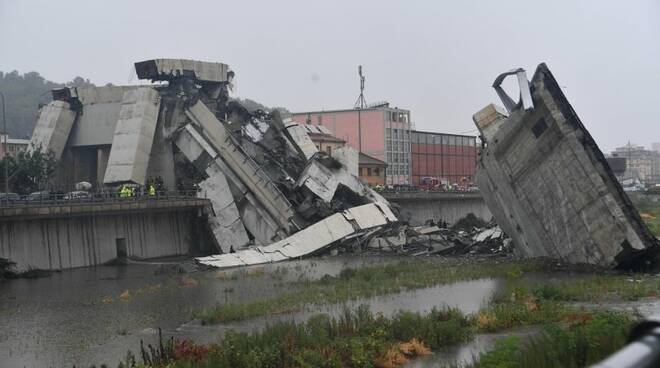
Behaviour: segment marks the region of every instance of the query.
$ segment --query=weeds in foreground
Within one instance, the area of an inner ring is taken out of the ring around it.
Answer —
[[[26,278],[30,279],[35,278],[45,277],[50,275],[51,271],[36,268],[32,267],[28,267],[25,271],[18,272],[14,270],[16,263],[8,259],[0,257],[0,281],[8,279]]]
[[[372,314],[365,305],[353,311],[347,309],[336,319],[323,314],[314,316],[305,323],[279,322],[259,332],[250,334],[229,332],[218,342],[209,346],[199,345],[186,341],[170,340],[166,343],[160,342],[157,347],[141,345],[142,363],[137,364],[135,358],[126,361],[121,367],[165,367],[172,368],[195,367],[397,367],[416,357],[428,354],[432,351],[471,341],[475,330],[478,326],[476,318],[451,309],[436,309],[425,315],[402,311],[390,318]],[[580,310],[551,316],[557,320],[543,322],[541,334],[525,339],[515,336],[501,340],[492,351],[481,354],[474,368],[536,368],[581,367],[598,362],[624,345],[627,332],[633,321],[628,314],[621,312]],[[500,304],[501,308],[516,307],[522,303],[513,302]],[[540,309],[530,309],[529,313],[544,313]]]
[[[575,368],[588,366],[600,361],[619,349],[625,344],[627,333],[632,323],[631,318],[626,313],[606,311],[589,314],[585,314],[582,318],[571,321],[546,324],[540,334],[526,341],[518,336],[512,336],[498,342],[493,350],[480,355],[478,363],[474,364],[473,368]]]
[[[414,357],[427,354],[433,349],[469,341],[473,338],[473,330],[470,319],[455,309],[434,309],[426,315],[408,312],[401,312],[389,318],[379,314],[375,315],[365,306],[361,306],[354,311],[347,309],[336,319],[325,315],[317,315],[309,319],[306,323],[278,322],[260,332],[249,334],[229,331],[218,343],[207,346],[173,340],[163,345],[161,336],[159,347],[142,348],[142,366],[158,367],[281,367],[393,367],[401,365]],[[134,360],[123,363],[125,367],[140,367]]]

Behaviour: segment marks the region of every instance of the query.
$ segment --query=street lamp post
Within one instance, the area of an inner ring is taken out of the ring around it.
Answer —
[[[4,174],[5,200],[8,201],[8,194],[9,190],[8,187],[8,171],[7,150],[7,140],[8,136],[6,124],[5,100],[4,93],[0,92],[0,96],[2,100],[2,105],[3,127],[4,139],[3,146]]]

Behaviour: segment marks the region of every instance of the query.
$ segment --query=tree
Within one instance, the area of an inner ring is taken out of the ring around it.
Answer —
[[[47,189],[57,167],[58,162],[53,152],[49,151],[45,153],[41,150],[35,150],[32,152],[19,152],[16,157],[7,156],[0,161],[0,173],[4,173],[4,165],[8,165],[9,179],[9,186],[13,192],[21,194],[28,194],[37,191]],[[1,181],[2,183],[2,188],[4,188],[4,174]]]
[[[36,72],[29,72],[22,75],[15,71],[8,73],[4,73],[0,72],[0,92],[3,92],[6,98],[7,129],[11,137],[22,138],[29,138],[31,135],[36,122],[38,111],[41,105],[46,104],[52,100],[51,90],[57,88],[61,88],[65,86],[86,87],[95,86],[89,79],[77,77],[72,81],[65,84],[57,83],[49,81]]]

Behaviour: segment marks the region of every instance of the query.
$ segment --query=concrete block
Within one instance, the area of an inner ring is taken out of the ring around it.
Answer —
[[[28,150],[30,152],[40,148],[45,151],[52,151],[57,159],[61,157],[68,139],[72,127],[76,118],[76,112],[71,109],[71,105],[67,102],[61,101],[53,101],[41,109],[36,123]]]
[[[144,185],[159,111],[160,99],[157,91],[149,87],[144,87],[133,90],[129,90],[124,93],[120,115],[114,135],[106,172],[104,178],[104,184],[112,184],[130,182]]]
[[[474,115],[475,123],[488,143],[480,154],[476,179],[484,199],[498,223],[514,241],[519,252],[530,257],[547,256],[573,263],[589,263],[607,267],[643,265],[645,254],[651,256],[659,244],[643,223],[634,207],[609,168],[601,151],[575,113],[552,75],[545,65],[541,63],[532,79],[532,96],[534,108],[529,110],[513,109],[507,118],[492,105]]]

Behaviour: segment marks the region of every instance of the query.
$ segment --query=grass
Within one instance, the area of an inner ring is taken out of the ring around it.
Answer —
[[[602,360],[622,347],[626,341],[627,334],[632,324],[632,319],[626,313],[607,311],[583,314],[581,318],[563,322],[546,324],[543,328],[541,334],[526,341],[518,336],[512,336],[498,342],[493,350],[480,355],[478,363],[474,364],[473,368],[575,368],[589,366]]]
[[[468,316],[451,309],[436,309],[425,315],[402,311],[391,317],[372,314],[365,306],[353,311],[347,309],[337,318],[317,314],[305,323],[279,322],[253,334],[229,332],[214,345],[196,345],[188,341],[173,341],[158,348],[142,348],[143,362],[160,362],[141,366],[199,367],[395,367],[412,358],[436,350],[472,340],[475,333],[500,332],[523,326],[541,326],[542,333],[532,338],[510,337],[498,343],[494,350],[481,355],[476,367],[581,367],[598,361],[623,346],[627,332],[633,321],[631,315],[622,312],[600,311],[571,305],[579,301],[588,302],[634,300],[657,296],[660,289],[660,278],[646,275],[605,274],[595,275],[580,274],[570,279],[541,279],[537,277],[523,277],[527,272],[547,269],[547,262],[474,263],[465,265],[448,265],[427,260],[416,260],[390,264],[382,264],[356,269],[346,269],[335,277],[327,276],[315,281],[293,282],[292,291],[275,298],[236,304],[227,304],[203,311],[199,315],[207,323],[237,320],[300,309],[307,305],[325,303],[340,303],[347,300],[459,281],[488,277],[502,278],[505,286],[477,313]],[[134,360],[125,366],[139,367]]]
[[[25,278],[30,279],[43,277],[50,276],[51,271],[30,267],[24,271],[17,272],[13,270],[16,265],[16,263],[8,259],[2,258],[0,256],[0,281],[10,279]]]
[[[135,358],[124,363],[123,367],[167,367],[171,368],[218,367],[397,367],[420,355],[473,340],[475,331],[490,331],[480,324],[479,316],[483,313],[491,313],[498,319],[508,316],[516,316],[497,326],[502,329],[531,324],[542,325],[542,333],[524,340],[516,335],[500,341],[493,350],[480,355],[479,361],[474,367],[500,368],[549,367],[582,367],[601,360],[623,346],[628,331],[633,321],[630,315],[622,312],[579,310],[558,302],[538,299],[535,307],[524,300],[494,301],[483,311],[475,315],[465,315],[454,309],[434,309],[428,314],[400,312],[391,317],[372,314],[365,305],[353,311],[347,309],[336,319],[323,314],[314,316],[304,323],[278,322],[261,331],[249,334],[230,331],[219,342],[209,345],[197,345],[189,341],[169,340],[165,345],[162,341],[155,347],[141,345],[142,364],[137,364]]]
[[[182,367],[332,367],[396,367],[416,356],[427,354],[433,349],[469,341],[473,338],[473,327],[467,317],[455,309],[435,309],[425,315],[408,312],[401,312],[389,318],[371,313],[365,305],[353,311],[346,308],[341,316],[334,318],[324,315],[316,315],[304,323],[279,322],[259,332],[250,334],[229,332],[217,343],[206,346],[195,345],[189,342],[159,343],[160,348],[141,347],[143,364],[136,364],[135,359],[124,363],[125,367],[153,366]]]
[[[552,322],[572,321],[581,319],[585,314],[585,309],[573,306],[571,302],[587,302],[591,303],[602,302],[634,301],[650,297],[657,297],[660,290],[660,278],[652,276],[638,275],[634,279],[629,276],[621,274],[608,274],[602,275],[579,276],[571,279],[551,280],[541,281],[532,279],[516,278],[508,278],[503,288],[494,295],[488,306],[475,315],[476,325],[480,332],[495,332],[521,326],[536,325]]]
[[[523,261],[497,263],[478,263],[451,266],[428,260],[416,260],[370,266],[356,269],[352,268],[345,269],[336,277],[326,276],[316,281],[300,281],[290,284],[291,290],[276,297],[239,303],[222,304],[195,312],[194,316],[206,324],[210,324],[242,320],[269,315],[279,314],[297,311],[311,305],[337,303],[432,286],[482,278],[502,278],[507,280],[505,288],[495,298],[541,299],[545,301],[542,310],[547,304],[549,309],[553,308],[550,302],[600,302],[633,301],[660,295],[660,277],[638,274],[633,277],[619,273],[592,275],[579,274],[569,279],[545,280],[533,280],[522,277],[525,273],[547,269],[547,263],[540,261]]]
[[[633,276],[622,274],[613,273],[597,275],[579,275],[573,278],[540,281],[526,279],[508,280],[507,285],[500,295],[506,295],[531,296],[548,300],[576,302],[603,302],[636,301],[644,298],[657,297],[660,293],[660,277],[649,275],[637,274]]]
[[[644,201],[637,199],[634,203],[640,213],[640,215],[645,222],[651,232],[656,236],[660,236],[660,203],[655,202],[648,200]]]
[[[312,281],[306,280],[290,284],[291,291],[273,298],[239,303],[222,304],[196,312],[194,316],[206,324],[243,320],[268,315],[279,314],[303,309],[305,306],[317,304],[342,303],[350,300],[400,292],[406,290],[416,289],[467,280],[492,277],[516,277],[528,271],[541,269],[546,266],[540,261],[529,261],[498,263],[488,263],[480,262],[463,265],[448,265],[430,260],[416,260],[389,264],[382,264],[359,268],[349,268],[344,270],[336,277],[326,275],[320,279]]]

